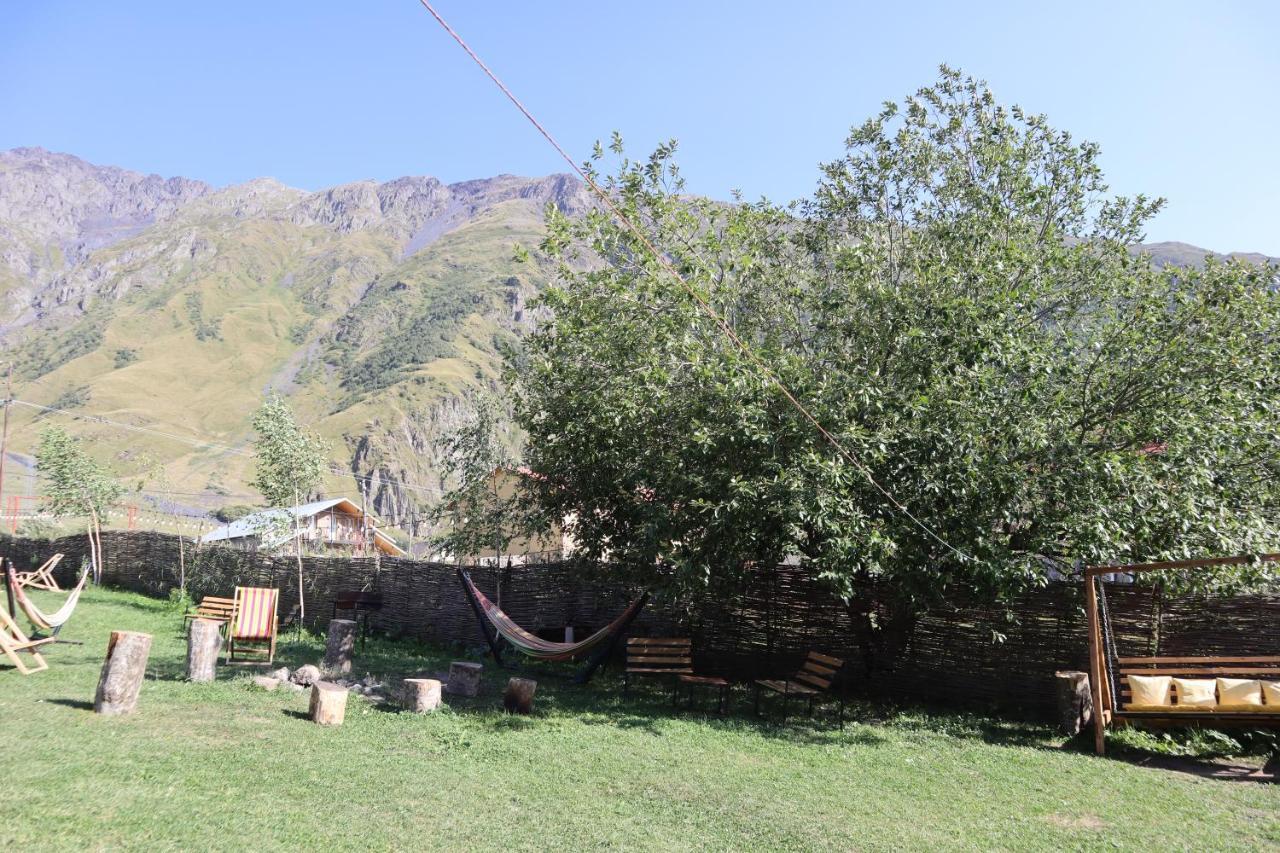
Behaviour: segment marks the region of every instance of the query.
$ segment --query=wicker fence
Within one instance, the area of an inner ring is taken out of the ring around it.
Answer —
[[[1041,715],[1053,712],[1055,669],[1084,669],[1087,661],[1084,617],[1076,584],[1057,584],[1023,595],[1012,608],[1018,619],[1012,624],[993,608],[961,603],[925,614],[915,626],[906,649],[890,671],[877,673],[874,685],[866,681],[847,608],[814,579],[795,568],[758,572],[747,589],[729,598],[709,598],[692,602],[651,602],[634,625],[633,633],[656,635],[676,633],[693,637],[697,669],[738,679],[782,674],[796,667],[807,649],[819,650],[849,659],[852,687],[963,706],[1006,708]],[[457,580],[454,565],[397,559],[335,558],[303,559],[307,623],[322,628],[331,615],[330,603],[339,591],[364,589],[381,593],[384,603],[372,626],[393,636],[476,646],[481,642],[475,616]],[[1110,586],[1107,601],[1120,654],[1277,654],[1280,650],[1280,595],[1206,599],[1164,597],[1154,587]],[[567,625],[583,633],[608,623],[637,591],[584,578],[566,563],[469,568],[479,587],[523,626],[558,639]],[[299,601],[296,560],[213,547],[194,552],[188,542],[183,552],[188,586],[193,595],[228,594],[234,585],[267,585],[281,589],[281,613],[289,613]],[[177,586],[180,562],[176,536],[141,532],[104,533],[106,583],[161,597]],[[61,576],[68,581],[88,549],[84,536],[45,541],[0,538],[0,552],[21,568],[38,564],[55,551],[65,553]]]

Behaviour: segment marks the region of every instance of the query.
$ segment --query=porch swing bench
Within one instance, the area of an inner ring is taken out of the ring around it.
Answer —
[[[1133,574],[1154,571],[1239,565],[1255,561],[1280,562],[1280,553],[1115,566],[1088,566],[1084,571],[1086,606],[1089,632],[1090,682],[1094,707],[1095,749],[1099,755],[1105,753],[1105,732],[1108,727],[1135,724],[1154,727],[1201,726],[1208,728],[1280,728],[1280,655],[1121,656],[1116,652],[1101,575],[1116,573]]]

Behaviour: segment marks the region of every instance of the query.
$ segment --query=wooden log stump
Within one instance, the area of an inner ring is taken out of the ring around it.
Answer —
[[[442,686],[440,680],[430,679],[405,679],[402,688],[402,704],[405,709],[417,713],[425,713],[433,711],[440,707],[442,700],[441,694]]]
[[[187,675],[189,680],[196,683],[211,682],[216,679],[217,660],[222,644],[219,623],[205,619],[197,619],[192,621],[189,628],[187,662]]]
[[[332,619],[329,623],[325,657],[323,662],[325,670],[334,674],[345,674],[351,672],[353,655],[357,634],[357,624],[354,620],[344,619]]]
[[[444,685],[445,692],[455,695],[470,697],[474,697],[478,694],[483,670],[482,664],[470,662],[454,661],[450,666],[448,682]]]
[[[536,680],[517,677],[511,677],[508,682],[503,698],[503,705],[506,711],[511,713],[528,714],[532,712],[534,697],[537,686]]]
[[[310,718],[317,724],[327,726],[341,726],[344,721],[348,693],[347,689],[335,683],[320,681],[312,685],[309,709]]]
[[[94,701],[94,712],[105,715],[122,715],[132,713],[136,708],[145,673],[152,637],[145,633],[114,630],[111,634]]]
[[[1093,704],[1089,674],[1081,671],[1057,671],[1055,675],[1056,692],[1060,732],[1070,737],[1076,735],[1092,722]]]

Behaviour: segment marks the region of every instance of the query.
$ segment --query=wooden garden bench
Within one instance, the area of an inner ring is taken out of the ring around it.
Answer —
[[[629,689],[630,679],[634,676],[670,678],[672,682],[672,699],[674,705],[676,698],[677,680],[680,676],[693,675],[691,648],[691,639],[685,638],[658,637],[654,638],[627,638],[626,663],[624,671],[624,692]]]
[[[766,690],[783,696],[782,719],[785,723],[790,698],[796,696],[808,700],[808,711],[811,716],[815,701],[822,696],[832,696],[839,701],[839,726],[843,727],[844,700],[842,695],[832,689],[835,678],[844,663],[842,659],[810,651],[799,671],[790,679],[760,679],[755,681],[755,712],[759,714],[761,690]]]
[[[205,596],[194,610],[184,615],[188,629],[191,620],[198,619],[204,619],[224,625],[230,621],[235,607],[235,599],[229,598]]]
[[[1280,728],[1280,703],[1247,708],[1197,707],[1179,706],[1178,690],[1173,691],[1173,705],[1159,708],[1130,708],[1134,694],[1130,682],[1130,676],[1170,676],[1174,678],[1214,680],[1218,678],[1244,679],[1280,684],[1280,656],[1193,656],[1179,657],[1158,656],[1154,657],[1116,657],[1116,679],[1121,695],[1110,712],[1111,722],[1151,724],[1155,727],[1197,725],[1208,727],[1234,726]]]

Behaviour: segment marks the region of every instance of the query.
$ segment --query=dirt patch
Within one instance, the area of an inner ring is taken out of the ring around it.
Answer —
[[[1097,831],[1106,828],[1105,822],[1095,815],[1088,814],[1075,816],[1071,816],[1056,814],[1046,816],[1047,821],[1060,828],[1074,830],[1084,830]]]

